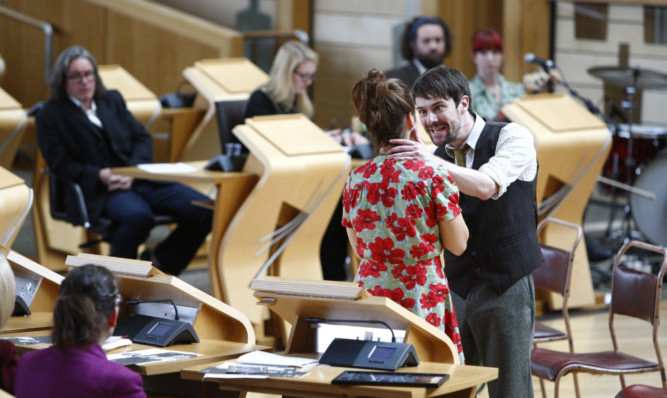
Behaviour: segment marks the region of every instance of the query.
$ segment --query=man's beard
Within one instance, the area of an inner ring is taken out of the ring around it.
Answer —
[[[417,58],[422,65],[428,69],[430,69],[437,66],[442,65],[444,60],[444,57],[440,55],[432,55],[426,54],[428,55],[423,55]]]

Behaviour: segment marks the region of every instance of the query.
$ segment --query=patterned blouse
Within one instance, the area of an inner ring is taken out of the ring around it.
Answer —
[[[351,172],[347,180],[343,195],[343,215],[342,226],[355,230],[357,254],[362,258],[354,281],[374,295],[389,297],[447,334],[457,347],[463,364],[463,356],[458,328],[447,280],[443,272],[440,256],[443,249],[440,237],[439,221],[449,221],[459,215],[461,210],[458,204],[458,189],[445,168],[436,163],[417,161],[393,161],[383,154]]]

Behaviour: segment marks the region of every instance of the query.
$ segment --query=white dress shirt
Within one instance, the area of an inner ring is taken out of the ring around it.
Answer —
[[[497,199],[504,194],[511,183],[518,179],[522,181],[531,181],[536,177],[537,169],[536,153],[533,136],[528,129],[521,125],[514,123],[509,123],[501,130],[496,148],[495,155],[478,169],[487,175],[499,186],[498,193],[491,198]],[[475,115],[474,125],[464,144],[469,146],[466,155],[466,167],[470,168],[473,163],[476,144],[486,124],[482,117]],[[452,146],[447,144],[445,149],[453,158]]]
[[[90,121],[94,124],[100,128],[103,128],[103,124],[97,115],[96,110],[97,109],[95,101],[91,101],[91,108],[87,110],[79,100],[72,96],[69,96],[70,100],[76,105],[83,110]]]

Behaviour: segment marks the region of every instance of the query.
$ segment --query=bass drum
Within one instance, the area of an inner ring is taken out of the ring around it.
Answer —
[[[654,200],[633,193],[630,198],[633,217],[638,228],[646,237],[651,243],[663,246],[667,246],[667,149],[660,152],[648,165],[636,179],[634,186],[641,189],[651,192],[657,196]]]

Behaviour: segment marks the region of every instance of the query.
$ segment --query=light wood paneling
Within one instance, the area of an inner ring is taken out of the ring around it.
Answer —
[[[3,5],[38,19],[51,23],[54,27],[54,57],[67,47],[75,44],[84,46],[95,56],[100,64],[120,64],[158,95],[174,91],[182,79],[181,72],[187,66],[202,58],[228,57],[241,55],[242,36],[234,31],[155,3],[142,0],[78,0],[60,1],[38,0],[30,1],[6,0]],[[47,97],[48,89],[44,83],[43,58],[43,37],[35,28],[22,26],[3,16],[0,25],[0,50],[8,65],[4,88],[22,103],[28,106]]]

